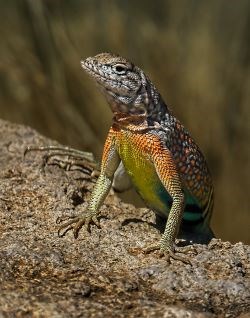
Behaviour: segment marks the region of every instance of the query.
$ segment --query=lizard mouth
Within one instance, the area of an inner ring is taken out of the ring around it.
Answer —
[[[104,75],[104,73],[99,71],[93,64],[94,63],[90,63],[86,60],[82,60],[81,63],[82,68],[89,74],[93,76],[98,83],[99,80],[102,84],[103,83],[107,82],[107,80],[110,80],[116,83],[118,82],[116,81],[115,81]],[[98,80],[97,78],[98,76]]]
[[[97,76],[103,79],[103,80],[107,79],[104,75],[100,74],[100,72],[96,69],[92,63],[90,63],[86,60],[83,60],[79,63],[81,63],[82,68],[86,71],[91,75],[99,75]]]

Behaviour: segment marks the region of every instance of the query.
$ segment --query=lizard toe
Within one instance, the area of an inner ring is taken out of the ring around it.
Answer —
[[[167,257],[167,258],[169,262],[171,258],[172,259],[180,261],[186,264],[190,264],[191,266],[191,263],[189,259],[184,257],[177,254],[176,255],[176,250],[170,249],[172,248],[162,246],[160,249],[160,255]]]
[[[161,248],[159,244],[154,244],[152,245],[151,245],[143,249],[143,252],[146,254],[148,254],[157,250],[161,250],[159,249]]]
[[[100,226],[96,216],[94,215],[90,215],[87,213],[83,213],[85,214],[81,214],[78,216],[71,217],[65,218],[67,217],[62,217],[57,219],[57,224],[59,224],[69,219],[68,221],[60,226],[58,230],[58,235],[59,237],[63,237],[68,231],[73,229],[73,234],[75,238],[77,238],[80,230],[83,226],[85,227],[88,232],[89,230],[91,221],[94,224],[99,227]]]
[[[178,260],[186,264],[191,264],[190,260],[181,256],[177,254],[176,255],[176,251],[171,249],[171,248],[164,246],[163,246],[160,244],[153,244],[155,245],[151,245],[144,249],[143,252],[146,254],[151,253],[149,252],[159,251],[158,253],[160,257],[164,257],[169,263],[170,261],[170,259]]]
[[[80,217],[74,216],[76,217],[69,217],[72,219],[67,222],[61,225],[58,230],[58,235],[59,237],[63,237],[67,232],[73,228],[75,228],[71,225],[73,224],[77,222],[78,222],[79,218]],[[63,222],[67,219],[65,217],[63,218],[59,219],[58,218],[56,223],[58,224]]]

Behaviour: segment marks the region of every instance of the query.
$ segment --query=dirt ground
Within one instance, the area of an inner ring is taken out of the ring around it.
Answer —
[[[49,165],[42,169],[43,161],[43,152],[29,152],[24,159],[23,153],[27,146],[55,144],[30,128],[9,123],[1,120],[0,125],[0,283],[0,317],[229,317],[250,317],[250,247],[239,242],[233,245],[229,242],[223,242],[219,239],[213,239],[208,246],[196,244],[197,254],[190,252],[191,265],[172,260],[170,264],[155,253],[147,254],[141,253],[144,247],[160,239],[160,234],[155,225],[154,213],[145,208],[137,209],[131,205],[123,203],[113,192],[109,195],[101,209],[100,218],[101,229],[91,225],[91,233],[81,230],[77,240],[69,230],[63,238],[57,236],[58,225],[56,221],[58,217],[74,215],[84,210],[95,180],[82,171],[67,171],[55,165]]]

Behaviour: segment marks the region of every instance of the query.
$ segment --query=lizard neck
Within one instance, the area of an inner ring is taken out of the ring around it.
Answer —
[[[171,113],[161,96],[153,84],[147,76],[140,70],[141,80],[141,84],[138,90],[135,95],[129,96],[125,96],[119,95],[115,92],[111,90],[108,90],[103,87],[102,89],[106,96],[108,102],[114,114],[113,122],[120,126],[124,126],[128,124],[135,126],[139,126],[143,125],[145,127],[149,126],[151,127],[155,125],[164,124],[170,119]]]
[[[165,119],[171,115],[171,113],[169,109],[158,91],[149,78],[147,78],[144,73],[145,78],[144,79],[145,81],[141,88],[141,94],[143,103],[147,113],[148,120],[154,122],[161,123],[167,120]]]
[[[141,71],[140,76],[141,74],[141,82],[142,84],[140,88],[137,93],[137,97],[136,100],[137,102],[142,104],[145,112],[146,113],[148,122],[162,124],[160,123],[166,122],[171,115],[171,112],[158,91],[154,85],[151,81],[145,74],[145,73]]]
[[[146,105],[147,109],[147,116],[148,120],[154,122],[161,123],[166,120],[166,118],[170,116],[171,113],[169,109],[160,95],[159,94],[157,102],[156,100],[152,100]]]
[[[162,129],[161,125],[166,123],[166,120],[168,120],[168,116],[170,116],[167,112],[167,108],[164,103],[156,107],[152,108],[152,113],[145,112],[141,114],[134,114],[128,113],[114,112],[113,123],[112,127],[115,129],[121,129],[130,131],[136,133],[143,133],[147,131],[154,130]]]
[[[132,128],[141,127],[150,129],[153,127],[157,127],[162,124],[169,120],[171,115],[170,111],[158,92],[157,91],[157,95],[155,94],[150,98],[147,97],[146,99],[140,102],[140,107],[136,108],[138,112],[135,111],[135,107],[130,113],[129,109],[129,105],[122,104],[116,105],[113,104],[111,108],[114,114],[113,121],[115,125],[123,128],[128,127]]]
[[[125,113],[115,112],[114,114],[112,127],[117,129],[121,129],[133,131],[138,131],[145,130],[149,129],[148,121],[147,120],[147,116],[144,114],[137,114],[139,115],[133,114],[129,114]]]

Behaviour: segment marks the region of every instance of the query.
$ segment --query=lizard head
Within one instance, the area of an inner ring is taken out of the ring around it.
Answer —
[[[106,97],[114,113],[119,113],[132,114],[130,115],[146,114],[148,110],[147,107],[150,103],[155,102],[155,99],[159,100],[159,95],[153,85],[140,68],[124,58],[110,53],[102,53],[92,57],[90,57],[80,62],[83,68],[97,83]]]

